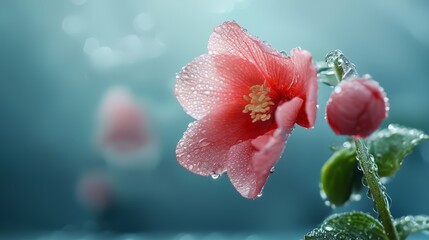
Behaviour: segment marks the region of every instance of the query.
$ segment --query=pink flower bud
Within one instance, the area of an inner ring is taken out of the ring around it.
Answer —
[[[348,135],[354,138],[364,138],[368,136],[377,129],[383,120],[387,117],[388,105],[388,100],[383,89],[379,86],[378,82],[368,78],[364,79],[355,77],[351,79],[342,81],[335,89],[328,102],[326,110],[326,117],[329,124],[335,133],[339,135]]]

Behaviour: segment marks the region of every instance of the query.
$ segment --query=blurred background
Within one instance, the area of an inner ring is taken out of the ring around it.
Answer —
[[[288,51],[296,46],[309,50],[317,61],[323,60],[326,53],[338,48],[355,63],[360,74],[370,73],[385,89],[390,100],[389,118],[382,124],[396,123],[421,129],[429,134],[429,1],[325,1],[185,0],[180,1],[110,0],[15,0],[0,2],[0,236],[8,239],[32,236],[41,239],[138,239],[150,236],[163,236],[167,239],[275,239],[281,236],[296,240],[315,227],[329,214],[354,209],[372,213],[372,205],[365,197],[342,208],[332,209],[324,205],[319,193],[319,176],[321,167],[331,154],[329,146],[341,144],[345,137],[334,136],[324,118],[325,103],[333,89],[320,84],[318,120],[314,129],[308,130],[297,128],[289,139],[283,156],[265,187],[263,196],[255,200],[244,199],[235,190],[226,176],[215,179],[191,174],[176,162],[175,146],[192,119],[183,110],[174,96],[175,74],[192,59],[207,52],[207,40],[214,27],[227,20],[235,20],[252,34],[272,44],[276,49]],[[405,160],[402,169],[389,181],[387,188],[392,200],[392,214],[397,217],[409,214],[429,214],[427,183],[429,179],[429,143],[424,142]]]

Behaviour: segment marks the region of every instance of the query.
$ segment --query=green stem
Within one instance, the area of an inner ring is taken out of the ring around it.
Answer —
[[[388,201],[384,191],[384,187],[380,181],[377,172],[377,167],[372,156],[369,153],[367,148],[361,139],[355,140],[356,151],[357,153],[357,158],[359,162],[368,186],[370,192],[381,221],[384,227],[385,232],[389,240],[399,240],[398,234],[393,222],[393,218],[390,212]]]

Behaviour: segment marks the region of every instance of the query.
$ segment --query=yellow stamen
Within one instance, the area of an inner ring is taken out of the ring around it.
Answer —
[[[248,96],[246,95],[243,96],[243,99],[249,102],[251,102],[244,107],[243,113],[247,113],[250,112],[250,116],[253,123],[259,120],[264,121],[268,120],[272,115],[268,113],[270,110],[270,106],[275,105],[267,95],[270,91],[270,87],[266,87],[266,81],[261,85],[255,85],[249,88],[251,92]]]

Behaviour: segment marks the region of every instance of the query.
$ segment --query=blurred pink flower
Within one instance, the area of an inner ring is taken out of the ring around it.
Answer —
[[[93,171],[83,176],[79,183],[77,191],[80,202],[87,208],[93,211],[100,213],[106,211],[113,203],[114,196],[113,195],[113,191],[110,183],[105,173],[97,171]]]
[[[109,89],[105,95],[102,101],[99,112],[99,126],[97,138],[99,143],[108,159],[113,158],[116,162],[127,163],[134,162],[139,159],[144,158],[142,162],[149,162],[157,159],[157,142],[152,134],[147,128],[145,118],[144,119],[142,108],[134,98],[134,96],[125,88],[116,86]]]
[[[356,77],[349,80],[343,80],[337,85],[328,102],[326,110],[326,117],[329,124],[335,133],[339,135],[348,135],[357,138],[364,138],[368,136],[377,129],[383,120],[387,117],[388,107],[388,100],[383,89],[379,86],[378,82],[371,79],[363,79]]]
[[[190,124],[177,146],[176,153],[179,163],[191,172],[204,176],[211,175],[215,177],[225,172],[234,186],[241,195],[247,198],[255,198],[260,194],[271,170],[282,154],[286,140],[295,124],[308,128],[313,127],[316,115],[317,87],[316,70],[312,63],[312,58],[309,52],[299,49],[292,50],[290,58],[285,56],[258,39],[251,36],[235,22],[226,22],[214,29],[208,41],[208,53],[193,60],[178,74],[175,92],[178,100],[186,112],[197,120]]]

